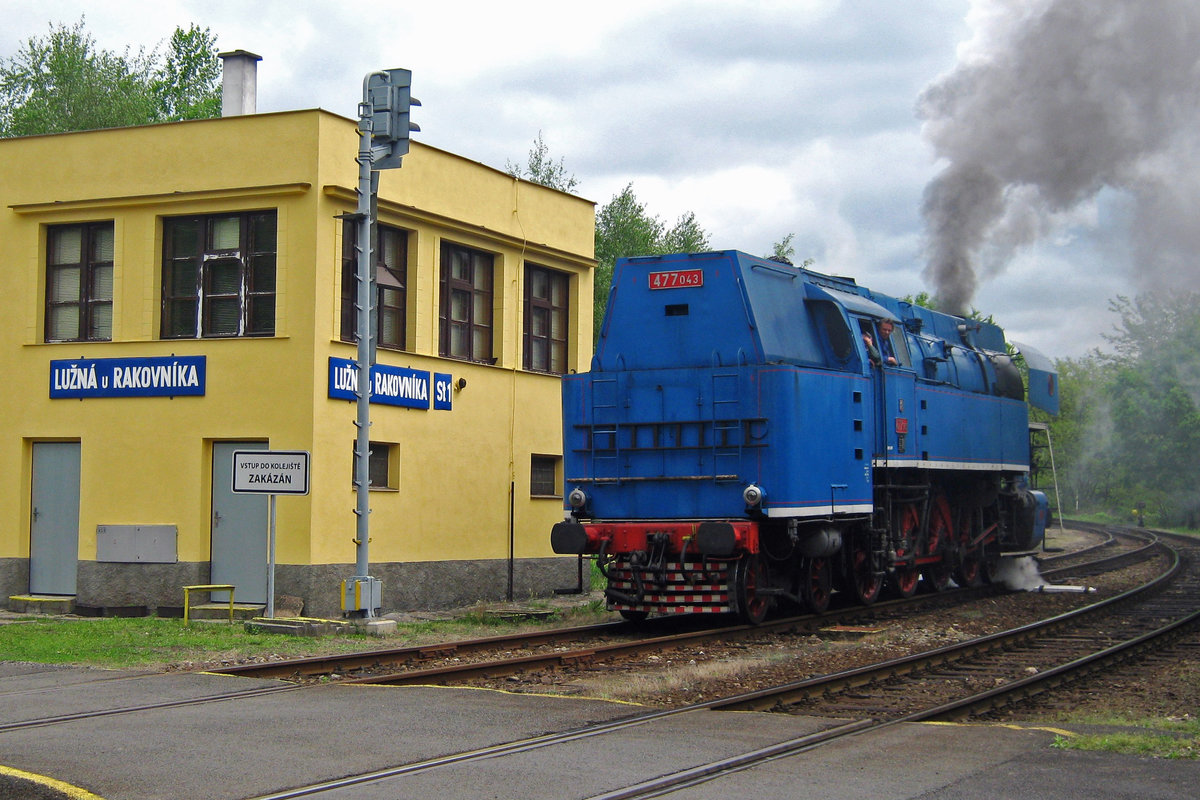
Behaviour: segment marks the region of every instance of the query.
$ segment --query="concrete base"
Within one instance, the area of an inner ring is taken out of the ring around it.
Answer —
[[[375,636],[383,636],[393,634],[398,628],[395,620],[381,618],[336,620],[297,617],[293,618],[276,618],[256,617],[245,623],[245,630],[254,633],[273,633],[312,637],[343,633],[363,633]]]
[[[396,620],[377,618],[369,619],[357,619],[351,620],[360,632],[375,636],[382,636],[389,635],[396,632],[397,628],[397,624]]]
[[[228,603],[214,602],[193,605],[189,611],[189,620],[208,620],[228,622],[230,617],[230,608]],[[235,621],[243,621],[256,618],[265,610],[263,605],[235,603],[233,607],[233,617]]]
[[[74,611],[75,597],[63,596],[16,595],[8,597],[8,610],[18,613],[52,615],[69,614]]]
[[[357,626],[350,621],[309,618],[274,618],[256,617],[244,623],[246,631],[253,633],[271,633],[313,637],[354,631]]]

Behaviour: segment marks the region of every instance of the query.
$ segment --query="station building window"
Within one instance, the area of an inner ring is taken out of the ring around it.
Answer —
[[[533,265],[526,265],[525,272],[524,307],[524,368],[528,370],[561,374],[566,373],[567,361],[567,343],[569,296],[569,275],[546,268]]]
[[[275,330],[277,219],[275,210],[245,213],[165,218],[164,223],[164,246],[162,288],[162,339],[273,335]]]
[[[449,243],[443,243],[441,251],[439,353],[444,357],[495,364],[493,353],[493,301],[494,257],[488,253]]]
[[[533,454],[531,458],[530,489],[531,496],[552,497],[562,497],[559,488],[559,472],[561,461],[561,457]]]
[[[114,262],[114,225],[112,221],[50,226],[47,237],[45,336],[46,342],[89,341],[109,341],[112,337],[113,274]]]
[[[391,443],[372,441],[369,444],[368,473],[368,482],[370,490],[397,490],[399,485],[398,474],[398,445]],[[353,482],[357,466],[356,459],[352,457],[351,468],[351,482]]]
[[[375,249],[375,279],[377,287],[375,302],[375,326],[379,347],[404,349],[406,345],[406,324],[408,231],[380,224],[377,228]],[[340,338],[345,341],[356,341],[357,259],[357,224],[352,220],[345,220],[343,231]]]

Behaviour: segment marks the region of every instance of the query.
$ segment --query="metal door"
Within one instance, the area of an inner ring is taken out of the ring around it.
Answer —
[[[252,494],[236,494],[232,492],[233,452],[239,450],[265,450],[269,446],[264,442],[215,442],[213,446],[211,542],[211,566],[210,579],[212,583],[235,585],[235,601],[254,604],[265,604],[267,599],[267,567],[268,499],[266,495]],[[213,594],[214,601],[228,597],[226,593]]]
[[[32,501],[30,531],[30,568],[29,591],[34,594],[75,595],[78,555],[80,487],[80,442],[46,442],[33,444],[32,469]]]

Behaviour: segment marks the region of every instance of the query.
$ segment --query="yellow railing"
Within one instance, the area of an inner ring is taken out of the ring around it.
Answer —
[[[210,584],[206,585],[183,586],[184,598],[183,620],[185,625],[189,625],[190,605],[190,593],[193,591],[206,591],[210,593],[218,591],[229,591],[229,620],[231,625],[234,620],[234,586],[226,584]]]

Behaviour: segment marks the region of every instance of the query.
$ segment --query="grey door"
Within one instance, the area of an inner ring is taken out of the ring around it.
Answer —
[[[268,499],[266,495],[252,494],[233,494],[232,489],[232,468],[233,452],[240,450],[265,450],[268,446],[263,442],[216,442],[213,446],[211,544],[211,582],[217,584],[231,584],[235,586],[234,600],[240,603],[265,604],[267,592]],[[214,600],[227,599],[227,594],[213,595]]]
[[[32,500],[30,534],[30,592],[34,594],[75,595],[78,555],[80,485],[80,444],[76,442],[45,442],[33,444],[32,479]]]

